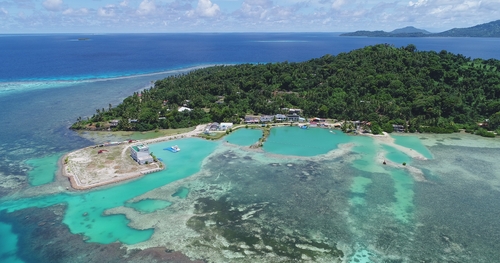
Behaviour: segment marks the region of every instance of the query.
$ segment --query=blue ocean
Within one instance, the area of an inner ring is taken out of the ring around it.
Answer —
[[[276,130],[273,138],[303,138],[297,145],[274,139],[263,148],[271,155],[265,156],[223,143],[191,139],[178,140],[181,149],[193,149],[184,155],[165,155],[170,170],[146,176],[136,181],[84,192],[66,191],[67,179],[54,177],[58,159],[65,153],[103,141],[107,137],[91,138],[67,129],[79,117],[91,116],[98,109],[116,105],[132,93],[150,87],[155,80],[188,72],[200,67],[246,63],[299,62],[329,54],[334,55],[370,45],[386,43],[399,47],[413,44],[421,51],[447,51],[473,58],[500,59],[500,38],[387,38],[341,37],[334,33],[233,33],[189,34],[88,34],[0,35],[0,122],[3,126],[0,141],[0,262],[100,262],[104,256],[111,262],[188,262],[206,259],[211,262],[264,262],[264,250],[280,262],[327,262],[337,249],[343,251],[343,262],[493,262],[500,257],[500,223],[498,219],[500,188],[500,175],[494,156],[498,156],[500,146],[498,142],[466,135],[422,135],[394,137],[397,144],[424,152],[427,161],[415,160],[410,163],[422,171],[430,183],[415,183],[405,170],[366,165],[381,151],[388,152],[387,157],[406,161],[411,159],[393,148],[382,147],[369,138],[356,139],[322,130],[308,131]],[[215,228],[211,218],[207,218],[200,230],[194,217],[179,225],[183,213],[202,213],[192,209],[202,202],[230,219],[227,227]],[[260,137],[260,132],[243,132],[232,134],[229,140],[249,145]],[[253,232],[251,237],[240,231],[242,227],[233,225],[236,216],[243,216]],[[328,156],[328,152],[350,142],[355,145],[342,156]],[[148,214],[132,208],[145,200]],[[174,194],[182,189],[187,197],[182,198]],[[264,224],[280,226],[267,230]],[[158,151],[166,145],[151,146]],[[248,244],[256,236],[262,239]],[[235,241],[228,237],[243,236]]]

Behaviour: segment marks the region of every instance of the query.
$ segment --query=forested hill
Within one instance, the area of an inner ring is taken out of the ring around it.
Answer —
[[[393,123],[409,123],[410,131],[424,127],[454,127],[454,123],[471,124],[490,119],[490,127],[497,127],[500,117],[500,61],[492,59],[487,60],[473,59],[443,51],[437,52],[418,51],[414,45],[398,48],[385,44],[370,46],[335,56],[329,55],[299,63],[246,64],[230,66],[217,66],[196,70],[184,75],[174,76],[155,82],[154,87],[128,97],[119,106],[100,109],[88,120],[80,120],[71,127],[75,129],[84,129],[92,125],[102,127],[112,119],[120,120],[117,129],[126,130],[149,130],[157,128],[175,128],[191,126],[212,121],[237,121],[246,114],[278,114],[281,108],[301,108],[305,117],[321,117],[350,120],[365,120],[382,124]],[[181,112],[176,109],[183,105],[194,110]]]

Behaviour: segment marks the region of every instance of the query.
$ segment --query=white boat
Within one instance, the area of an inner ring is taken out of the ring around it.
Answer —
[[[180,148],[176,145],[166,148],[163,149],[166,150],[170,151],[174,153],[176,153],[180,151]]]

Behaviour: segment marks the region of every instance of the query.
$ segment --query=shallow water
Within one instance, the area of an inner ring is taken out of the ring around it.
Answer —
[[[185,187],[183,187],[179,188],[173,195],[172,193],[172,197],[178,197],[182,199],[183,199],[187,198],[189,193],[189,189]]]
[[[259,129],[241,129],[241,128],[237,130],[228,135],[229,136],[224,137],[224,140],[230,143],[235,144],[241,146],[249,146],[256,143],[262,136],[262,131]]]
[[[63,220],[73,233],[82,233],[87,241],[108,244],[117,240],[127,245],[155,242],[157,235],[167,239],[172,228],[153,227],[143,222],[161,222],[166,218],[187,212],[180,207],[203,203],[207,212],[242,219],[231,221],[231,229],[239,229],[237,235],[228,232],[225,226],[210,225],[220,219],[200,215],[192,217],[206,222],[198,232],[208,243],[194,245],[201,238],[186,239],[178,244],[177,249],[196,257],[208,257],[216,261],[224,261],[226,251],[217,244],[216,237],[222,237],[228,242],[244,242],[254,244],[253,229],[262,229],[261,242],[275,248],[284,245],[282,237],[303,240],[299,250],[291,250],[279,257],[293,258],[301,251],[318,259],[333,258],[313,250],[340,244],[348,262],[383,262],[390,259],[399,262],[412,262],[430,259],[439,261],[459,259],[466,263],[476,257],[478,262],[486,262],[497,254],[495,245],[496,235],[488,229],[500,229],[493,212],[500,209],[495,201],[499,194],[500,177],[488,163],[493,162],[498,153],[498,149],[438,145],[429,147],[433,160],[408,160],[405,154],[392,147],[376,143],[373,138],[366,136],[353,136],[321,129],[302,130],[295,127],[273,128],[269,139],[271,151],[253,152],[227,144],[193,138],[174,140],[150,145],[150,149],[165,162],[167,169],[133,181],[77,194],[63,194],[2,202],[0,209],[16,210],[32,206],[43,207],[61,203],[69,205]],[[403,167],[384,166],[377,158],[379,152],[390,153],[385,157],[397,163],[406,160],[408,165],[424,168],[435,177],[432,183],[415,182],[412,177]],[[178,180],[183,181],[161,196],[166,200],[143,199],[138,197],[162,186],[167,186]],[[107,215],[106,211],[125,206],[138,210],[139,214],[134,217],[117,214]],[[325,157],[330,150],[339,151],[338,144],[353,144],[349,151],[335,158]],[[228,188],[217,194],[218,198],[210,202],[206,195],[221,186]],[[182,149],[177,154],[162,149],[176,144]],[[277,144],[289,149],[293,154],[282,155]],[[426,148],[417,140],[411,139],[413,148]],[[188,181],[184,180],[202,170],[203,176]],[[231,135],[246,137],[245,130],[236,131]],[[211,253],[207,254],[201,249],[209,245]],[[476,231],[484,238],[469,237]],[[477,226],[487,222],[489,227]],[[175,238],[167,242],[179,242]],[[494,210],[485,211],[487,206]]]
[[[0,222],[0,261],[4,263],[23,263],[23,261],[16,256],[18,238],[16,234],[12,232],[12,227],[8,224]]]
[[[426,158],[431,159],[433,158],[432,154],[422,143],[417,136],[405,135],[398,135],[392,134],[391,137],[395,138],[395,143],[402,146],[409,148],[416,151],[421,154]]]
[[[74,234],[83,234],[88,241],[106,244],[118,241],[128,244],[132,244],[148,240],[153,233],[153,229],[136,230],[128,226],[129,221],[124,215],[104,215],[105,210],[124,205],[128,200],[161,186],[194,174],[201,169],[201,163],[216,147],[217,143],[198,139],[183,139],[174,142],[183,150],[176,154],[161,150],[170,145],[170,141],[153,145],[149,148],[158,157],[162,158],[167,167],[164,171],[146,175],[138,179],[124,183],[91,191],[72,194],[60,194],[26,199],[12,200],[0,204],[0,210],[7,209],[13,211],[29,207],[44,207],[64,203],[68,205],[63,221]]]
[[[338,144],[350,142],[350,137],[337,130],[334,133],[327,129],[316,128],[304,129],[295,126],[293,127],[279,127],[271,129],[271,134],[264,144],[263,149],[267,152],[286,155],[307,156],[314,156],[320,154],[324,154],[338,147]]]
[[[387,152],[385,156],[387,159],[395,163],[400,164],[405,163],[410,164],[412,158],[407,155],[404,153],[397,150],[393,147],[387,145],[383,145],[382,148]]]
[[[37,186],[49,183],[53,181],[57,170],[58,169],[57,164],[62,155],[60,154],[51,155],[41,158],[27,160],[25,163],[33,169],[28,172],[29,183],[33,186]]]
[[[125,206],[128,207],[132,208],[142,213],[151,213],[168,207],[173,204],[172,203],[164,200],[146,199],[138,201],[137,202],[125,203]]]

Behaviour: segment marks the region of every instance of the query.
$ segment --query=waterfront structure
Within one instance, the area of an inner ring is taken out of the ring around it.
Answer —
[[[394,124],[392,125],[393,127],[394,132],[404,132],[405,130],[404,126],[402,125],[398,125]]]
[[[246,115],[245,118],[244,122],[247,124],[256,124],[260,122],[260,118],[261,117],[257,116]]]
[[[275,121],[280,122],[284,121],[286,120],[286,116],[282,114],[276,114],[275,117]]]
[[[150,153],[149,148],[147,145],[141,144],[140,145],[136,145],[131,147],[131,157],[138,163],[142,165],[143,164],[151,163],[154,161],[153,158]]]
[[[109,123],[110,123],[110,127],[117,127],[119,123],[119,120],[110,120]]]
[[[293,122],[298,122],[300,117],[300,116],[296,114],[292,114],[287,116],[287,120]]]
[[[271,115],[263,115],[260,117],[260,121],[263,123],[273,122],[275,118],[275,116]]]
[[[220,126],[220,130],[223,130],[224,131],[229,129],[233,127],[233,123],[221,123]]]

